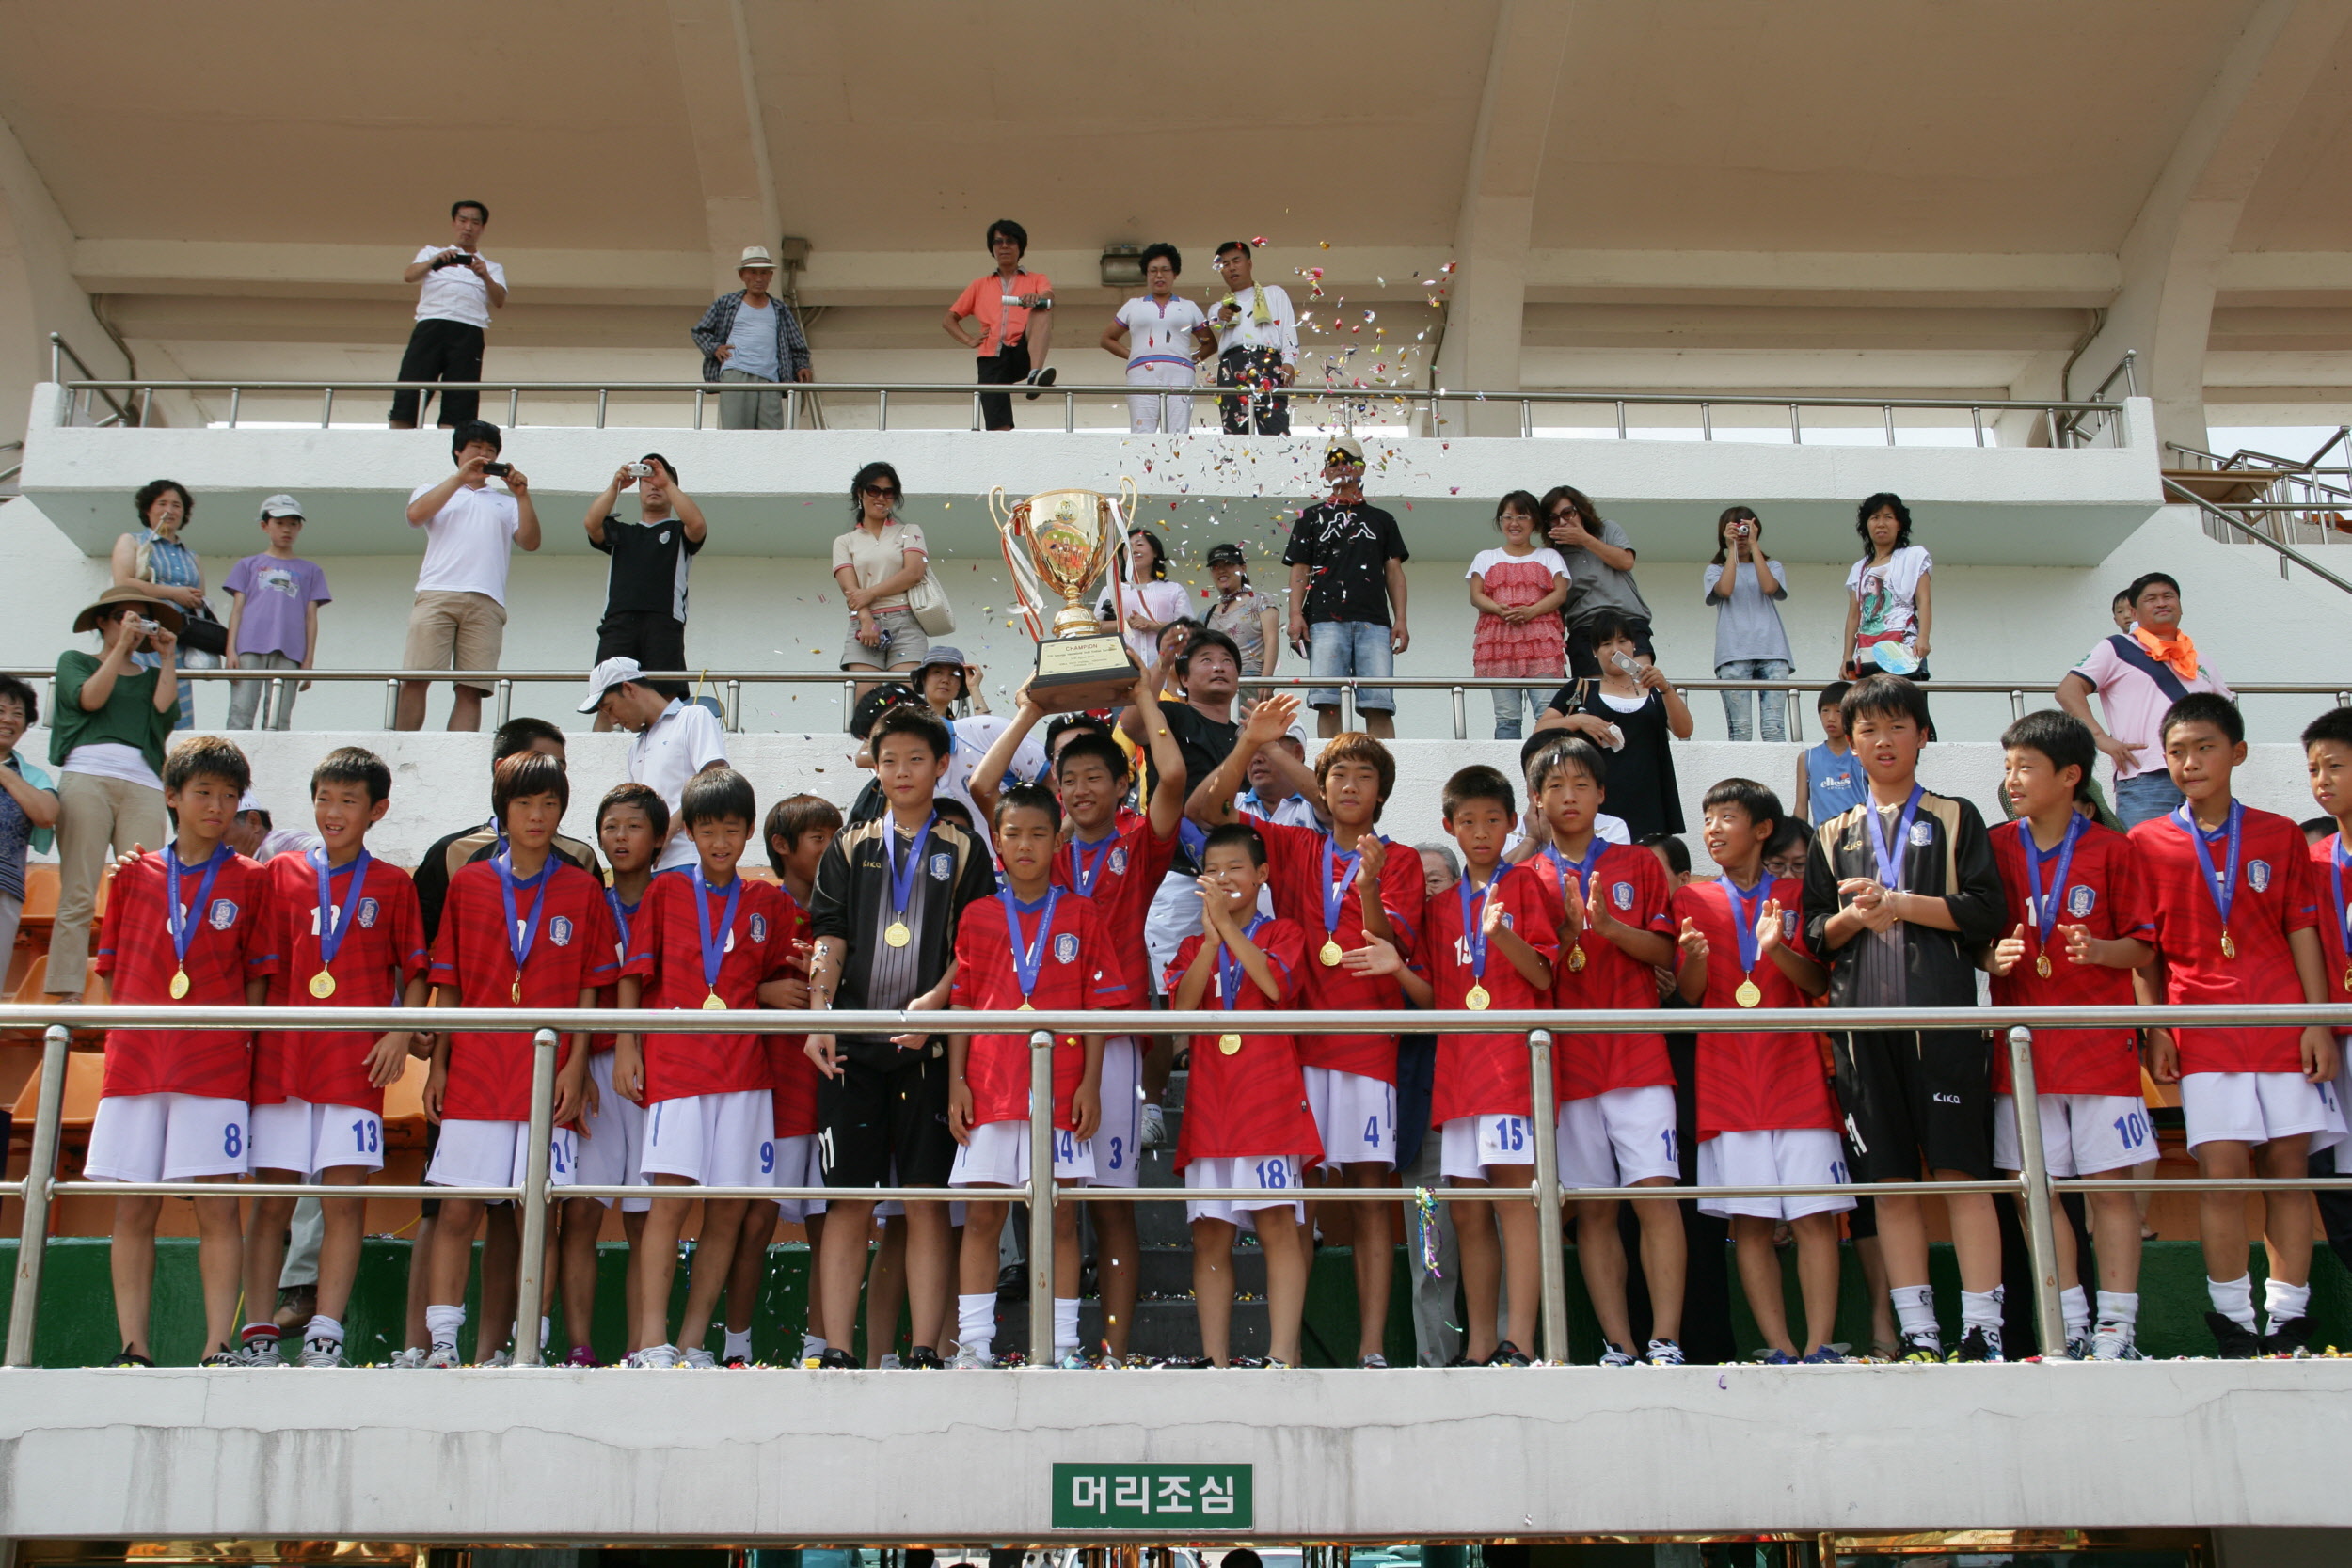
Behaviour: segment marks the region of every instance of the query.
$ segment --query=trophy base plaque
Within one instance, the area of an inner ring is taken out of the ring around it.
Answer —
[[[1141,672],[1120,635],[1098,633],[1051,640],[1038,643],[1036,673],[1027,689],[1031,703],[1047,714],[1097,710],[1116,705],[1128,696]]]

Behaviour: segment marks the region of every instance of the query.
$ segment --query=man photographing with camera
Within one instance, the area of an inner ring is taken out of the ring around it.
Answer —
[[[462,199],[451,208],[452,244],[423,247],[403,273],[403,282],[421,285],[413,330],[396,378],[404,382],[475,382],[480,379],[491,310],[504,305],[508,293],[502,266],[479,253],[479,241],[488,220],[486,204]],[[480,394],[471,390],[442,393],[438,425],[448,430],[477,418]],[[392,429],[414,429],[419,424],[421,391],[410,389],[396,392],[388,421]]]
[[[452,440],[454,472],[413,491],[405,515],[410,527],[425,529],[426,538],[403,659],[405,670],[495,670],[502,651],[510,545],[533,552],[541,546],[541,530],[526,474],[501,459],[502,436],[497,426],[475,419],[455,429]],[[478,730],[484,688],[453,681],[450,731]],[[403,681],[397,703],[395,729],[418,730],[424,721],[428,681]],[[503,490],[489,487],[491,478],[501,482]]]

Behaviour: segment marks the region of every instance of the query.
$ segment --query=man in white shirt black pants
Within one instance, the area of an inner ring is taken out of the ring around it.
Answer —
[[[479,382],[491,310],[503,306],[508,293],[502,266],[478,253],[479,239],[489,218],[485,203],[463,199],[452,206],[453,244],[447,246],[423,246],[402,275],[405,283],[421,284],[413,330],[396,378],[401,381]],[[478,416],[479,393],[472,390],[443,393],[438,423],[451,429]],[[396,392],[388,420],[391,428],[416,429],[422,393],[414,389]]]
[[[1217,352],[1216,380],[1219,387],[1256,388],[1255,396],[1221,396],[1218,403],[1225,434],[1288,435],[1289,428],[1288,397],[1270,388],[1291,386],[1299,351],[1296,318],[1285,290],[1254,281],[1252,246],[1241,240],[1231,240],[1218,246],[1215,263],[1231,293],[1209,311],[1209,325],[1216,337]]]
[[[660,794],[671,812],[670,836],[655,861],[656,874],[697,863],[697,851],[679,810],[685,785],[700,772],[727,764],[723,728],[711,709],[670,694],[644,681],[642,669],[634,658],[613,657],[599,662],[590,675],[588,695],[578,710],[636,734],[627,754],[628,782],[644,784]]]

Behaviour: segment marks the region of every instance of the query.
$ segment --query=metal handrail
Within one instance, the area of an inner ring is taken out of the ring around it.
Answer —
[[[131,423],[129,406],[113,396],[95,381],[96,373],[61,335],[53,331],[48,336],[51,351],[51,380],[63,381],[62,360],[70,359],[95,390],[99,390],[114,412],[113,419],[103,423],[107,425]]]
[[[1713,1197],[1823,1195],[2013,1194],[2025,1202],[2038,1338],[2045,1356],[2063,1354],[2065,1331],[2057,1274],[2053,1201],[2056,1191],[2190,1189],[2197,1191],[2352,1190],[2352,1178],[2052,1182],[2042,1148],[2030,1029],[2232,1024],[2352,1027],[2352,1007],[2333,1006],[2161,1006],[2141,1007],[1757,1008],[1738,1015],[1742,1033],[1946,1028],[1964,1010],[1973,1029],[2007,1029],[2022,1167],[2015,1179],[1798,1186],[1679,1186],[1632,1189],[1560,1187],[1551,1094],[1554,1038],[1586,1033],[1713,1033],[1729,1022],[1719,1009],[1613,1009],[1392,1012],[1269,1011],[1251,1015],[1252,1029],[1273,1034],[1391,1033],[1409,1019],[1409,1033],[1523,1033],[1529,1043],[1534,1167],[1530,1188],[1432,1192],[1445,1201],[1533,1202],[1542,1219],[1541,1320],[1546,1355],[1566,1355],[1566,1289],[1557,1243],[1565,1202],[1598,1198],[1676,1202]],[[55,1171],[71,1030],[61,1017],[83,1028],[515,1031],[510,1008],[351,1008],[58,1005],[0,1006],[0,1025],[45,1025],[42,1073],[26,1178],[0,1188],[25,1204],[3,1366],[31,1366],[51,1200],[55,1194],[202,1196],[205,1184],[57,1180]],[[516,1321],[536,1323],[543,1303],[557,1032],[708,1033],[713,1022],[704,1009],[534,1009],[530,1154],[520,1186],[360,1187],[345,1194],[287,1184],[219,1184],[218,1196],[316,1196],[327,1201],[399,1196],[516,1198],[522,1221]],[[1027,1034],[1031,1047],[1030,1104],[1052,1104],[1054,1034],[1220,1033],[1231,1020],[1225,1011],[1021,1010],[952,1012],[847,1008],[823,1015],[835,1034],[949,1033]],[[1054,1206],[1058,1202],[1233,1200],[1263,1196],[1248,1189],[1060,1189],[1054,1180],[1051,1117],[1030,1117],[1029,1336],[1034,1366],[1053,1341]],[[690,1202],[702,1197],[952,1200],[969,1189],[691,1187],[666,1193],[637,1186],[565,1186],[568,1195]],[[736,1034],[808,1034],[809,1013],[730,1009],[723,1026]],[[1402,1189],[1316,1187],[1315,1202],[1395,1202]],[[517,1335],[515,1364],[538,1364],[536,1336]]]
[[[2323,580],[2346,593],[2352,593],[2352,581],[2348,581],[2281,541],[2274,539],[2174,480],[2166,477],[2162,482],[2165,490],[2175,501],[2192,505],[2250,540],[2265,546],[2280,558],[2280,577],[2286,578],[2288,562],[2299,565]]]

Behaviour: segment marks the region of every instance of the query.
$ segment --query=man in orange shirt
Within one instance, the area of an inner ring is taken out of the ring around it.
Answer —
[[[977,381],[983,385],[1028,385],[1027,400],[1035,401],[1038,388],[1053,385],[1056,372],[1044,367],[1052,332],[1052,284],[1044,275],[1024,271],[1020,264],[1026,246],[1026,230],[1014,220],[999,219],[987,229],[987,245],[997,269],[967,285],[942,320],[946,332],[977,354]],[[985,426],[991,432],[1014,428],[1008,394],[986,394],[980,398]],[[977,338],[968,334],[963,323],[977,319],[981,328]]]

